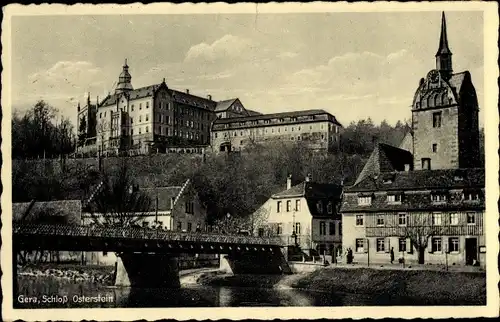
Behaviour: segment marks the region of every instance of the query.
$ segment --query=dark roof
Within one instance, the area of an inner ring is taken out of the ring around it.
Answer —
[[[246,110],[250,117],[251,116],[263,115],[264,114],[253,110],[246,109]]]
[[[484,188],[485,182],[485,172],[484,168],[467,168],[462,169],[419,170],[404,172],[382,173],[375,176],[366,177],[358,183],[346,189],[346,193],[353,192],[381,191],[400,190],[415,190],[438,189]],[[390,182],[387,181],[389,175],[390,177]]]
[[[208,99],[183,92],[175,90],[169,89],[170,93],[172,96],[175,102],[186,104],[191,106],[195,106],[213,111],[215,109],[217,102]],[[163,83],[156,84],[139,88],[130,91],[125,95],[129,95],[129,99],[132,100],[138,99],[146,97],[153,96],[156,90],[158,90],[162,84]],[[123,94],[109,94],[98,106],[108,106],[116,104],[118,97]]]
[[[56,201],[38,202],[12,203],[12,217],[14,222],[19,221],[34,221],[48,223],[59,223],[80,224],[81,220],[82,204],[80,200],[60,200]]]
[[[411,168],[413,164],[413,157],[410,152],[384,143],[378,143],[358,177],[355,183],[356,184],[360,182],[367,177],[376,175],[382,172],[401,171],[405,171],[405,164],[409,164]]]
[[[447,32],[446,24],[446,20],[444,12],[442,14],[441,30],[439,46],[436,56],[443,55],[451,55],[451,52],[448,45]]]
[[[233,98],[233,99],[226,100],[217,102],[217,104],[215,110],[216,112],[220,112],[225,111],[237,100],[237,98]]]
[[[272,198],[302,197],[315,199],[330,198],[339,199],[342,193],[342,187],[338,185],[334,184],[330,184],[310,182],[305,182],[305,181],[301,183],[291,187],[291,188],[272,195]]]
[[[218,119],[213,123],[221,124],[237,122],[241,122],[257,120],[272,119],[278,118],[293,117],[310,116],[317,115],[321,115],[325,114],[330,116],[334,119],[336,123],[340,125],[337,121],[334,116],[327,112],[323,110],[319,109],[314,109],[310,110],[306,110],[287,112],[268,114],[255,115],[251,116],[239,117],[223,119]]]
[[[470,75],[469,71],[463,71],[465,72],[456,73],[451,75],[451,77],[448,81],[451,87],[454,88],[458,99],[462,98],[461,97],[461,89],[467,76],[470,80]]]
[[[157,206],[159,211],[167,211],[171,210],[171,202],[172,198],[176,198],[181,191],[182,186],[171,186],[169,187],[158,187],[154,188],[140,189],[147,195],[148,195],[151,200],[150,209],[151,211],[155,211]],[[158,205],[156,205],[156,199],[158,196]]]

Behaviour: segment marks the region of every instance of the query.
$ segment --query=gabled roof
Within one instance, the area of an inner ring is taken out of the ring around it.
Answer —
[[[151,201],[150,206],[150,211],[156,211],[156,207],[158,207],[158,211],[170,211],[172,203],[172,198],[177,198],[181,192],[182,186],[171,186],[169,187],[158,187],[154,188],[140,189],[147,195],[148,195]],[[158,204],[156,204],[156,200],[158,200]]]
[[[368,192],[398,190],[415,190],[438,189],[449,189],[484,188],[485,182],[485,172],[484,168],[465,168],[463,169],[448,169],[426,170],[421,170],[397,172],[392,173],[388,172],[381,173],[375,176],[366,177],[356,184],[346,189],[346,193],[353,192]],[[391,175],[390,181],[386,179],[389,174]]]
[[[355,185],[367,177],[376,175],[382,172],[401,171],[405,171],[405,164],[409,164],[411,169],[413,162],[413,157],[410,152],[384,143],[378,143],[369,158],[363,169],[356,180]]]
[[[255,116],[262,115],[264,114],[253,110],[246,109],[246,110],[250,117],[251,116]]]
[[[82,204],[80,200],[60,200],[56,201],[38,202],[12,203],[12,217],[14,222],[23,221],[51,223],[59,223],[80,224],[81,220]]]
[[[289,189],[284,190],[273,195],[272,194],[272,198],[276,198],[277,199],[281,198],[298,197],[303,197],[305,194],[305,182],[303,182],[294,186],[293,186]]]
[[[216,112],[220,112],[225,111],[235,102],[236,102],[237,98],[233,98],[233,99],[226,100],[217,102],[217,104],[215,110]]]
[[[305,181],[303,182],[291,187],[291,188],[272,195],[272,198],[277,199],[295,197],[302,197],[316,199],[322,199],[326,198],[331,199],[336,199],[340,198],[342,191],[342,187],[338,185],[334,184],[317,183],[313,182],[307,182]]]
[[[175,102],[181,103],[202,108],[207,109],[214,112],[217,102],[214,101],[206,98],[194,95],[179,91],[175,90],[170,90],[173,98]]]

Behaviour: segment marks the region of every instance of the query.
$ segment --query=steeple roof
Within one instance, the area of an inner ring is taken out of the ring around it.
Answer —
[[[436,54],[436,56],[443,55],[450,55],[452,54],[449,48],[448,43],[447,34],[446,21],[445,14],[443,11],[442,13],[441,32],[440,37],[439,48]]]

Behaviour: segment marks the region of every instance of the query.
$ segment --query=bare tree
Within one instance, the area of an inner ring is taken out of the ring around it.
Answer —
[[[144,214],[150,212],[151,199],[147,195],[140,191],[138,187],[133,181],[126,159],[122,157],[122,162],[116,175],[105,174],[99,190],[93,198],[90,205],[91,211],[91,216],[94,225],[122,227],[130,226],[135,224],[141,219]]]
[[[104,144],[106,140],[107,134],[110,130],[111,132],[111,125],[108,121],[104,120],[100,120],[100,121],[98,124],[96,129],[98,137],[99,137],[101,146],[100,145],[101,153],[104,152]]]
[[[407,216],[407,225],[401,227],[404,238],[410,239],[411,243],[410,247],[414,247],[417,252],[418,256],[418,264],[424,264],[425,260],[425,251],[429,245],[428,244],[430,239],[434,236],[441,234],[442,230],[441,222],[437,226],[433,221],[432,214],[416,214],[413,216]]]

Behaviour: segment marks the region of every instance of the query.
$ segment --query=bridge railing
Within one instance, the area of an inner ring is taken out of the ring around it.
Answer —
[[[84,226],[49,224],[21,223],[13,223],[13,234],[26,235],[68,236],[100,238],[135,239],[150,240],[184,241],[195,242],[207,242],[212,243],[235,244],[260,245],[269,245],[282,246],[282,239],[271,237],[264,237],[233,235],[222,235],[214,233],[198,232],[187,232],[167,231],[149,228],[130,227]]]

